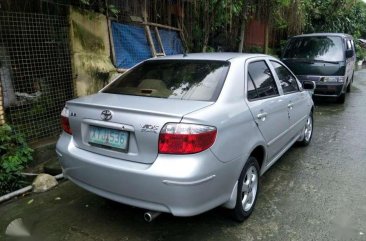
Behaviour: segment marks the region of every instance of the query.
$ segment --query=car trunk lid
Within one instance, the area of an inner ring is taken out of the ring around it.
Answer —
[[[99,154],[125,160],[143,163],[153,163],[158,154],[158,141],[161,128],[168,122],[179,122],[184,115],[210,105],[214,102],[144,97],[114,94],[99,93],[89,96],[80,98],[67,102],[67,106],[70,114],[69,120],[73,135],[73,139],[77,147]],[[105,120],[106,114],[111,114],[111,119]],[[119,146],[117,147],[112,144],[116,142]],[[124,145],[120,145],[123,141],[127,141]]]

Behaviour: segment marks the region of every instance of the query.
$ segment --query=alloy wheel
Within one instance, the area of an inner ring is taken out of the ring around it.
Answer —
[[[258,174],[256,168],[252,165],[247,171],[244,178],[243,182],[242,191],[242,204],[244,211],[247,211],[251,209],[255,201],[256,195],[257,195],[258,185]]]
[[[304,137],[307,142],[310,140],[312,133],[313,130],[311,129],[313,129],[312,118],[310,115],[308,118],[305,126]]]

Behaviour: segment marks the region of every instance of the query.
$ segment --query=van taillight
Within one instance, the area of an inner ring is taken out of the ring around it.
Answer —
[[[72,135],[72,133],[69,122],[69,111],[67,107],[64,107],[64,108],[61,113],[61,126],[63,130],[64,131],[69,134]]]
[[[216,138],[217,130],[215,127],[209,126],[192,124],[176,123],[167,123],[162,129],[159,136],[159,153],[166,154],[191,154],[201,152],[207,149],[212,146]]]

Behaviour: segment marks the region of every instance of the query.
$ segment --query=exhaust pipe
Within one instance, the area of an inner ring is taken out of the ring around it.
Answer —
[[[150,211],[148,211],[144,213],[144,220],[147,222],[151,222],[161,214],[160,212]]]

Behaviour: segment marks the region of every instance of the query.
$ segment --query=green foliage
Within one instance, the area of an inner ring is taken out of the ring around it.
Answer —
[[[0,126],[0,158],[1,156],[0,165],[0,196],[19,188],[23,187],[24,181],[20,173],[32,159],[32,154],[33,150],[29,148],[23,136],[15,132],[10,126],[5,124],[6,125]]]
[[[90,5],[90,0],[80,0],[81,3],[88,6]]]
[[[251,53],[263,53],[264,51],[262,47],[258,46],[250,46],[247,50],[246,48],[246,52]]]
[[[120,12],[120,10],[114,5],[111,4],[106,7],[108,7],[108,11],[114,15],[114,16],[118,16],[118,15]]]
[[[366,5],[363,1],[359,0],[352,1],[342,0],[303,0],[304,4],[304,10],[306,13],[306,18],[307,20],[305,28],[306,32],[338,32],[350,34],[357,38],[361,36],[365,36],[366,32],[366,27],[365,23],[366,15]]]
[[[120,12],[120,11],[115,5],[111,4],[107,5],[106,2],[102,1],[92,0],[79,0],[82,6],[92,9],[96,10],[97,12],[104,13],[108,12],[117,17]]]
[[[357,41],[356,43],[356,54],[357,60],[365,60],[366,58],[366,48],[364,48],[361,46],[360,45]]]
[[[240,28],[240,21],[243,17],[243,8],[247,1],[237,0],[232,0],[229,2],[225,0],[204,0],[195,2],[192,16],[190,20],[186,22],[186,28],[190,30],[188,36],[189,48],[195,52],[202,52],[200,51],[208,52],[215,51],[218,46],[225,46],[225,50],[236,49],[238,40],[237,35]]]

